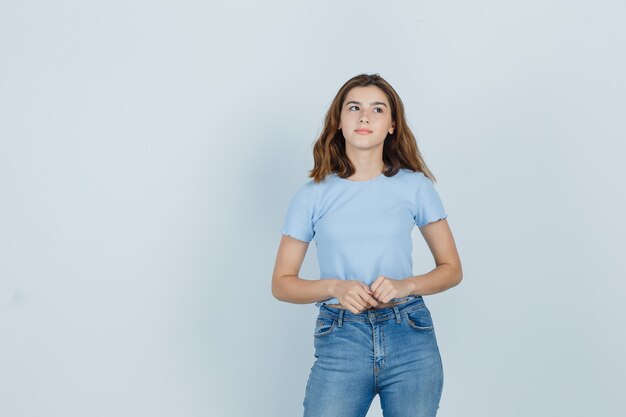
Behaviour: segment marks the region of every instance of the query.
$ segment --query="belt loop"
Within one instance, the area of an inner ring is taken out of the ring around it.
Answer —
[[[345,312],[345,310],[344,309],[340,309],[339,313],[338,322],[338,327],[342,327],[343,320],[343,316]]]
[[[393,308],[396,318],[396,323],[401,323],[401,318],[400,314],[399,309],[398,307],[394,305]]]

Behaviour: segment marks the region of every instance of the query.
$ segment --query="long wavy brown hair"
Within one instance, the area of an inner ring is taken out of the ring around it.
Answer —
[[[314,167],[308,175],[317,183],[321,182],[329,173],[335,173],[344,179],[354,174],[355,169],[345,152],[345,139],[339,127],[341,110],[345,99],[350,90],[355,87],[377,86],[386,94],[391,108],[391,116],[395,124],[394,134],[388,134],[384,141],[382,158],[385,165],[383,174],[388,177],[394,176],[401,168],[422,172],[427,177],[436,183],[435,177],[426,165],[417,146],[416,138],[408,126],[402,101],[392,86],[378,74],[360,74],[347,81],[339,90],[326,114],[323,130],[314,145]]]

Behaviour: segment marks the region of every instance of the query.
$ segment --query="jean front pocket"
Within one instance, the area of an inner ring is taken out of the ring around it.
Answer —
[[[434,327],[432,319],[430,312],[426,306],[425,306],[415,310],[403,314],[405,318],[410,327],[416,330],[421,331],[431,331]]]
[[[336,321],[332,318],[322,315],[318,315],[314,332],[314,337],[322,337],[327,335],[331,333],[335,330],[336,326]]]

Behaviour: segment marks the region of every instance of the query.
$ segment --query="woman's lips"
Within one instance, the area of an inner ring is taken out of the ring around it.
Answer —
[[[373,133],[371,132],[373,131],[366,129],[358,129],[354,131],[361,135],[365,135]]]

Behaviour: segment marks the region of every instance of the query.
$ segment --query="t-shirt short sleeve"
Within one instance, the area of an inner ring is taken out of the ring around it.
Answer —
[[[428,177],[423,177],[424,179],[423,183],[419,187],[416,205],[415,223],[418,227],[422,227],[429,223],[448,217],[439,195],[432,182]]]
[[[314,236],[313,219],[314,206],[310,188],[304,183],[296,192],[292,198],[287,210],[281,230],[281,233],[305,242],[310,242]]]

